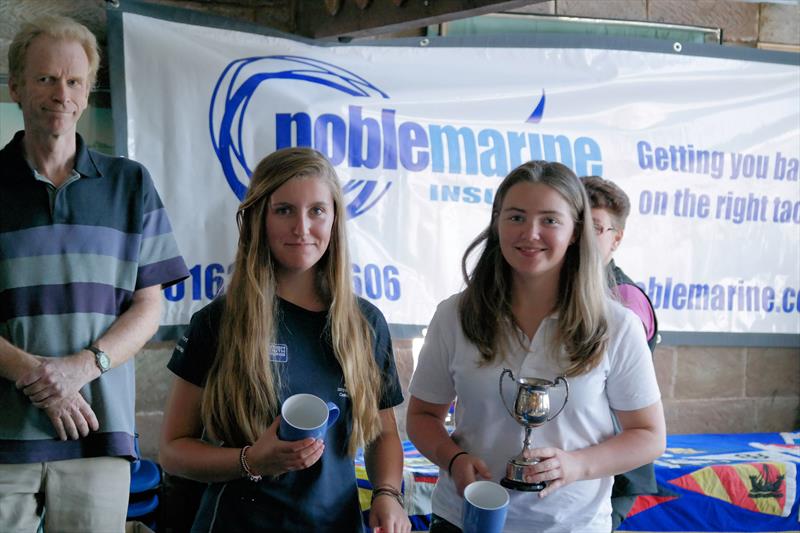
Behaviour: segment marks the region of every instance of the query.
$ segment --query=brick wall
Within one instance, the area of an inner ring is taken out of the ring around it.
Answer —
[[[655,359],[657,374],[664,402],[668,432],[673,433],[724,433],[782,431],[797,428],[800,405],[800,350],[788,349],[664,346],[657,349]]]
[[[796,5],[745,2],[734,0],[605,0],[601,2],[594,0],[552,0],[516,10],[527,13],[654,22],[722,28],[724,44],[757,47],[773,47],[778,44],[781,49],[800,51],[800,7]]]

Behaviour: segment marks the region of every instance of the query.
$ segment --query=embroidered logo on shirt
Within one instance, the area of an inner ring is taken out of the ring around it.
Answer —
[[[284,363],[288,361],[288,346],[284,344],[270,344],[270,360],[274,362]]]
[[[185,351],[184,345],[188,344],[188,337],[184,335],[185,336],[182,336],[179,342],[176,346],[176,350],[180,352],[180,353],[184,353]]]
[[[338,395],[339,397],[344,398],[349,398],[346,388],[342,387],[337,387]]]

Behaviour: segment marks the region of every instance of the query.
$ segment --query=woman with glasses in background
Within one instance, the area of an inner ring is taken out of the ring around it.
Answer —
[[[657,320],[653,306],[646,293],[614,263],[613,255],[622,242],[627,218],[630,212],[630,202],[626,193],[612,181],[596,176],[588,176],[581,178],[591,205],[591,214],[597,245],[603,261],[612,291],[622,304],[634,312],[642,322],[649,347],[652,355],[658,342]],[[612,492],[612,526],[615,531],[625,518],[632,507],[637,495],[658,493],[653,463],[649,463],[631,471],[615,476]]]
[[[581,179],[591,204],[591,216],[599,252],[612,282],[612,288],[622,304],[636,313],[642,322],[651,352],[653,352],[658,341],[657,321],[653,306],[646,293],[638,286],[614,263],[613,255],[622,242],[627,218],[630,212],[630,202],[626,193],[612,181],[596,176],[588,176]]]

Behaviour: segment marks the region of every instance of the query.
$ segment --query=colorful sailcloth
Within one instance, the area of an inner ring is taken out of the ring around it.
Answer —
[[[619,529],[625,531],[687,533],[752,532],[800,532],[800,522],[798,518],[797,465],[800,461],[800,433],[752,433],[748,434],[716,434],[668,435],[666,452],[655,463],[659,494],[638,497],[630,513]]]
[[[796,469],[793,463],[764,462],[733,465],[721,465],[706,467],[671,481],[671,483],[689,490],[722,500],[751,511],[785,517],[790,515],[796,487]]]

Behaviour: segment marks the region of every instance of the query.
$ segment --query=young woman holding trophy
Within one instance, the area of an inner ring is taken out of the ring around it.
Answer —
[[[442,469],[432,499],[434,517],[431,532],[458,531],[461,527],[462,492],[469,483],[483,478],[501,482],[512,491],[504,531],[565,531],[606,533],[612,529],[610,497],[613,475],[654,460],[664,451],[666,431],[660,395],[643,330],[637,317],[610,299],[595,244],[590,208],[584,189],[575,174],[563,164],[532,160],[515,169],[503,181],[496,192],[489,226],[468,246],[462,264],[467,289],[441,303],[432,319],[409,390],[411,397],[407,418],[408,433],[417,448]],[[450,436],[443,425],[449,406],[456,397],[455,429]],[[623,430],[615,435],[612,409]]]
[[[165,411],[160,458],[167,472],[208,483],[192,531],[277,531],[361,532],[362,522],[353,458],[359,446],[364,446],[368,476],[374,488],[369,524],[391,533],[407,533],[411,527],[400,497],[403,457],[392,407],[402,402],[388,327],[379,309],[353,295],[343,199],[336,172],[322,154],[307,148],[287,148],[268,155],[254,170],[246,196],[236,212],[240,233],[233,275],[226,294],[195,313],[168,366],[177,375]],[[287,406],[298,401],[322,403],[323,419],[300,426],[290,421]],[[335,424],[327,409],[340,413]]]

